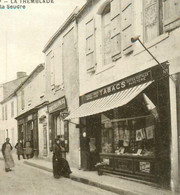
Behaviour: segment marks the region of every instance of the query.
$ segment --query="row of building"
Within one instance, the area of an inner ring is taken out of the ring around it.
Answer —
[[[135,179],[153,182],[166,186],[170,186],[172,190],[178,190],[180,159],[180,89],[179,85],[180,77],[180,3],[176,0],[139,0],[138,2],[130,0],[88,0],[81,9],[76,8],[47,43],[43,50],[45,57],[45,63],[39,65],[28,77],[23,73],[16,88],[1,96],[1,117],[0,138],[1,144],[8,135],[14,144],[19,139],[25,141],[31,141],[34,151],[34,156],[48,158],[52,157],[52,146],[57,135],[63,135],[66,146],[66,157],[71,166],[87,170],[93,170],[96,163],[103,162],[104,166],[100,166],[100,172],[113,174]],[[139,35],[142,42],[155,57],[151,56],[140,43],[139,39],[133,43],[132,37]],[[1,87],[1,94],[6,91],[4,83]]]

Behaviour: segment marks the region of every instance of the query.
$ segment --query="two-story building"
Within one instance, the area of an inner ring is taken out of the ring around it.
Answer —
[[[76,8],[48,42],[43,50],[45,54],[46,86],[46,91],[48,103],[49,133],[49,151],[53,152],[52,151],[52,147],[55,139],[58,135],[62,135],[64,139],[66,147],[66,157],[69,162],[71,166],[79,168],[79,129],[76,128],[76,124],[78,124],[78,119],[76,119],[73,124],[63,120],[71,110],[78,108],[79,104],[79,87],[78,64],[77,43],[78,41],[76,16],[79,8]]]
[[[103,162],[99,170],[99,174],[104,172],[141,180],[154,182],[167,186],[171,186],[172,190],[178,189],[179,171],[179,125],[179,80],[180,65],[179,67],[180,52],[180,3],[176,0],[142,0],[138,1],[126,0],[88,0],[79,12],[77,16],[78,24],[78,40],[80,95],[80,107],[75,110],[71,110],[70,114],[66,119],[72,121],[78,117],[80,120],[81,168],[92,170],[97,162]],[[139,35],[142,42],[155,57],[155,59],[145,50],[138,40],[133,43],[132,37]]]
[[[38,156],[42,157],[48,155],[48,130],[47,132],[48,126],[47,103],[45,93],[45,77],[44,64],[41,64],[36,67],[23,83],[16,89],[17,103],[17,115],[16,119],[18,124],[18,139],[22,140],[24,145],[26,141],[30,142],[34,152],[33,151],[34,156]]]
[[[1,110],[0,115],[0,145],[2,145],[5,141],[6,137],[9,137],[12,145],[14,146],[16,144],[17,140],[17,122],[15,119],[15,118],[17,115],[17,99],[15,94],[15,90],[27,77],[26,73],[24,72],[19,72],[17,73],[17,77],[16,79],[3,84],[0,87],[0,106]]]

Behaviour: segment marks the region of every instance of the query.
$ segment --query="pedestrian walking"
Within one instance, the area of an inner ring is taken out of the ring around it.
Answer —
[[[55,178],[60,178],[60,176],[63,176],[69,178],[71,173],[72,173],[71,171],[68,163],[67,160],[62,157],[62,145],[61,147],[59,138],[56,138],[55,140],[55,144],[53,146],[53,160],[52,158],[53,164],[53,174]]]
[[[24,160],[25,158],[24,153],[22,140],[18,140],[17,145],[16,143],[15,147],[17,150],[17,151],[18,160],[20,160],[20,156],[22,155]]]
[[[12,154],[11,152],[13,148],[12,147],[10,143],[10,139],[8,138],[6,138],[6,142],[2,145],[2,153],[4,158],[5,164],[5,170],[6,172],[11,171],[11,168],[15,166],[14,160],[13,159]]]
[[[26,141],[25,144],[24,152],[26,156],[27,159],[31,158],[33,154],[33,150],[31,144],[31,142],[30,141]]]

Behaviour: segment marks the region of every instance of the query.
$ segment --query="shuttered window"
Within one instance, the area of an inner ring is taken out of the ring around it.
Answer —
[[[54,55],[52,55],[50,59],[50,72],[51,76],[50,74],[51,82],[51,87],[54,88],[55,82],[55,68],[54,59]]]
[[[160,33],[160,13],[159,8],[160,10],[159,4],[159,0],[143,0],[143,4],[144,26],[144,41],[146,42],[151,40],[158,36]]]
[[[2,119],[3,121],[5,117],[4,116],[4,107],[2,107]]]
[[[114,0],[112,1],[111,2],[111,52],[112,60],[114,61],[120,58],[121,56],[121,15],[120,0]]]
[[[25,107],[24,92],[24,90],[22,90],[21,93],[21,109],[23,110]]]
[[[164,0],[164,31],[166,32],[170,30],[174,29],[180,26],[180,1],[178,0]]]
[[[14,117],[14,101],[12,101],[11,104],[11,117]]]
[[[105,8],[102,14],[102,28],[103,44],[103,57],[104,61],[103,65],[106,65],[111,63],[112,62],[111,57],[111,30],[110,13],[110,4],[108,4]]]
[[[94,19],[89,20],[86,24],[86,65],[87,71],[91,71],[94,70],[95,66],[95,43],[94,36],[95,38],[94,33]]]
[[[55,86],[58,86],[62,84],[63,82],[62,66],[62,45],[56,49],[55,52],[54,56],[56,56],[54,60],[54,68],[55,70],[54,75],[55,79],[54,77],[54,82]]]
[[[133,51],[133,47],[132,45],[131,38],[133,35],[133,30],[132,19],[133,13],[132,4],[132,0],[127,0],[125,1],[125,0],[120,2],[123,4],[121,4],[122,12],[122,38],[123,44],[122,42],[123,49],[123,53],[126,54],[127,54]]]
[[[7,120],[8,116],[7,105],[5,105],[5,120]]]

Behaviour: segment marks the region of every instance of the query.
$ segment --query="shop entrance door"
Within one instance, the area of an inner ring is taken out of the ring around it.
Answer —
[[[86,146],[88,146],[84,149],[87,151],[85,151],[87,155],[85,156],[87,163],[87,167],[85,167],[89,170],[95,170],[95,164],[99,162],[99,154],[101,150],[101,141],[100,137],[101,133],[101,120],[100,115],[94,115],[96,116],[87,117],[86,122],[86,130],[87,142]]]

